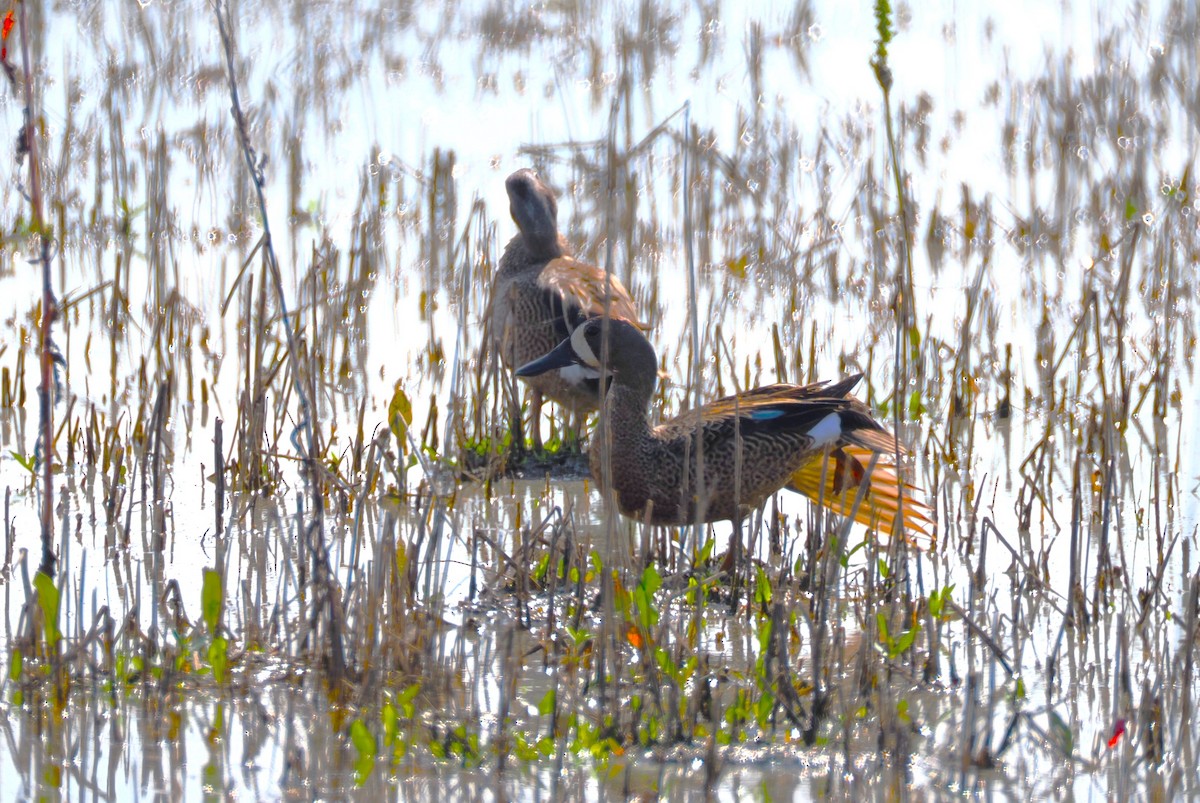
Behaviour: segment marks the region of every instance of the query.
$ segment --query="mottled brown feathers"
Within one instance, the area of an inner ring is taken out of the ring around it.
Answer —
[[[568,256],[551,259],[539,273],[537,284],[561,297],[565,304],[577,308],[587,317],[607,314],[611,317],[628,321],[643,329],[649,328],[637,319],[637,314],[631,296],[618,278],[600,268],[580,261]],[[606,289],[606,279],[610,286]]]

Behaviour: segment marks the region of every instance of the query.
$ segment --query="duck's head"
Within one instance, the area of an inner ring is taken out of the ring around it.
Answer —
[[[547,255],[551,257],[560,255],[559,236],[557,226],[557,204],[554,194],[540,179],[535,171],[525,168],[512,173],[506,180],[505,184],[510,203],[510,213],[533,253],[538,256]]]
[[[623,320],[595,317],[587,320],[577,327],[572,334],[549,353],[517,369],[516,375],[526,377],[533,376],[574,365],[584,366],[599,372],[603,367],[614,381],[636,388],[653,390],[657,369],[657,358],[653,347],[637,327]],[[601,366],[601,355],[607,355],[607,364]],[[606,336],[608,349],[604,349]]]

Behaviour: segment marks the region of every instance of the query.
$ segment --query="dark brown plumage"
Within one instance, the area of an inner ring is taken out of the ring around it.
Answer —
[[[575,260],[557,226],[557,203],[553,193],[532,170],[522,168],[506,178],[511,213],[519,232],[508,242],[498,266],[489,313],[492,339],[503,365],[510,371],[552,350],[584,320],[607,312],[614,318],[636,320],[633,302],[621,282],[597,267]],[[536,449],[541,447],[539,424],[542,398],[548,398],[575,412],[577,421],[600,404],[596,371],[587,366],[566,366],[525,380],[531,391],[532,438]]]
[[[607,371],[612,375],[606,399],[610,443],[611,481],[602,472],[601,449],[592,443],[592,474],[602,486],[610,483],[622,514],[652,523],[676,525],[740,518],[762,505],[775,492],[786,486],[880,531],[891,532],[897,517],[902,487],[909,490],[896,471],[893,438],[862,403],[848,394],[860,377],[804,386],[774,384],[720,399],[654,427],[646,419],[656,380],[657,360],[653,347],[636,328],[623,321],[610,322]],[[519,376],[530,376],[576,362],[599,370],[605,320],[592,318],[550,353],[516,371]],[[905,521],[911,531],[923,531],[927,508],[904,493]],[[701,436],[703,455],[703,505],[699,501],[696,466],[697,435]],[[857,508],[854,504],[864,479],[867,484]]]

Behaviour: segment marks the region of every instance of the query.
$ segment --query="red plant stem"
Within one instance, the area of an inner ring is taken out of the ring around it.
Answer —
[[[52,290],[50,255],[50,239],[47,235],[43,213],[40,166],[37,143],[32,71],[30,65],[30,57],[26,2],[20,2],[20,25],[25,108],[24,113],[24,139],[29,167],[29,191],[33,231],[39,239],[40,247],[39,261],[42,267],[42,311],[40,324],[39,353],[41,374],[39,390],[39,412],[41,428],[43,488],[42,499],[42,553],[39,570],[53,579],[55,572],[54,531],[53,456],[53,395],[54,359],[51,344],[52,324],[57,315],[57,303]]]

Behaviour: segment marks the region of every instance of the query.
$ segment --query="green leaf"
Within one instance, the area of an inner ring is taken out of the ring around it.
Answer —
[[[414,715],[414,706],[413,701],[421,688],[419,683],[414,683],[406,687],[400,695],[397,701],[404,716],[411,719]]]
[[[32,474],[36,475],[36,461],[34,455],[25,456],[15,451],[10,450],[9,454],[24,468]]]
[[[1052,740],[1064,754],[1069,756],[1073,754],[1074,741],[1073,734],[1070,728],[1067,724],[1053,709],[1048,712],[1050,728],[1049,732]]]
[[[381,718],[384,729],[384,741],[385,745],[391,746],[395,744],[398,738],[399,732],[399,714],[395,706],[390,702],[385,702],[382,707],[381,712]]]
[[[394,392],[388,408],[388,422],[389,428],[402,446],[406,443],[406,433],[412,421],[413,415],[411,402],[404,391],[399,380],[395,386]]]
[[[223,580],[221,574],[214,569],[205,568],[203,572],[202,593],[202,615],[207,628],[210,634],[218,633],[224,602]]]
[[[769,718],[775,707],[775,698],[769,691],[764,690],[757,703],[755,713],[756,717],[756,721],[760,728],[766,728],[769,722]]]
[[[517,731],[514,735],[514,752],[519,759],[526,762],[537,761],[537,752],[535,748],[530,745],[524,733]]]
[[[556,705],[556,693],[554,689],[548,690],[539,703],[538,708],[539,715],[548,716],[553,715]]]
[[[915,419],[923,415],[928,410],[923,402],[920,390],[914,390],[910,396],[908,407],[909,417]]]
[[[364,754],[374,756],[377,749],[375,737],[371,733],[369,729],[361,719],[356,719],[351,723],[350,730],[351,743],[360,756]]]
[[[772,619],[766,616],[761,616],[756,633],[759,649],[759,656],[756,662],[756,667],[761,674],[769,648],[772,632]]]
[[[951,584],[942,589],[932,591],[929,596],[929,610],[932,617],[936,619],[941,619],[946,609],[947,604],[950,600],[950,595],[955,586]]]
[[[636,603],[638,612],[638,621],[646,631],[659,621],[659,613],[654,606],[653,595],[662,586],[662,580],[654,564],[649,564],[645,569],[637,587],[634,592],[634,599]]]
[[[531,576],[534,581],[539,584],[544,582],[548,569],[550,560],[550,556],[548,552],[540,558],[536,563]]]
[[[676,673],[676,668],[668,650],[662,647],[656,647],[654,650],[654,657],[657,665],[662,672],[670,677],[674,677]]]
[[[920,631],[920,623],[918,622],[911,628],[900,635],[891,646],[889,650],[889,657],[894,658],[902,654],[911,648],[917,635]]]
[[[868,540],[865,536],[860,542],[845,553],[845,560],[847,561],[855,555],[859,551],[864,549],[868,545]]]
[[[773,591],[770,580],[765,571],[760,567],[756,567],[755,601],[759,606],[764,608],[771,603],[773,596]]]
[[[208,660],[213,672],[214,679],[219,683],[224,683],[227,675],[228,659],[228,643],[226,639],[221,637],[215,637],[208,648]]]
[[[909,340],[911,349],[915,352],[919,351],[922,338],[919,328],[915,325],[914,325],[909,328]]]
[[[52,650],[57,644],[60,634],[57,623],[60,604],[60,594],[51,577],[40,570],[35,575],[33,583],[36,590],[38,602],[43,615],[46,639]]]
[[[354,763],[355,771],[355,782],[357,786],[362,786],[374,768],[377,745],[375,738],[361,719],[357,719],[350,725],[350,734],[351,742],[358,755]]]
[[[643,572],[640,583],[640,587],[644,588],[647,594],[652,595],[662,586],[662,579],[655,565],[652,563],[647,566]]]

